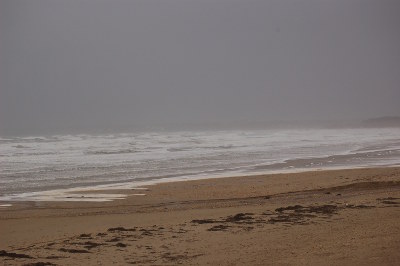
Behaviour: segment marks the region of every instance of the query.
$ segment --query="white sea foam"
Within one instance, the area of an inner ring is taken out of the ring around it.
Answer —
[[[118,194],[114,195],[72,194],[86,189],[101,188],[136,188],[143,185],[170,181],[271,172],[296,171],[304,170],[400,164],[400,129],[393,129],[277,130],[182,132],[101,135],[73,135],[45,137],[7,138],[0,138],[0,200],[84,200],[91,201],[120,199],[125,196]]]

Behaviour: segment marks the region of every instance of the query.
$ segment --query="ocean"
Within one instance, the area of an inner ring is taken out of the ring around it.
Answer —
[[[364,167],[391,166],[400,165],[400,128],[362,128],[358,129],[312,129],[268,130],[204,131],[126,133],[102,135],[65,135],[22,137],[0,137],[0,202],[27,200],[76,200],[74,197],[61,196],[63,191],[75,191],[85,189],[122,188],[132,188],[144,184],[215,177],[296,171]],[[100,200],[101,196],[90,199]],[[120,194],[113,197],[119,198]]]

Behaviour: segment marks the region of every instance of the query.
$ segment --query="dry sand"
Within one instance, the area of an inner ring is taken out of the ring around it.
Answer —
[[[62,202],[20,203],[0,210],[0,263],[7,265],[123,265],[129,264],[146,265],[311,265],[400,265],[400,168],[340,170],[225,178],[169,183],[151,186],[144,196],[130,196],[126,199],[100,203],[70,203]],[[125,193],[137,193],[137,191],[118,191]]]

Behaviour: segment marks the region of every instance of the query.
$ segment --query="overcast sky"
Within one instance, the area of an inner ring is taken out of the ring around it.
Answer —
[[[376,0],[293,0],[261,1],[241,0],[148,0],[138,1],[64,0],[0,0],[0,133],[24,133],[44,131],[93,128],[98,129],[126,126],[144,126],[172,123],[223,123],[227,121],[321,120],[356,119],[400,114],[400,1]]]

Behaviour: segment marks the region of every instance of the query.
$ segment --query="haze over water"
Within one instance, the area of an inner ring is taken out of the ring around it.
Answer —
[[[339,0],[331,1],[309,0],[248,0],[171,0],[159,1],[137,0],[112,0],[61,1],[41,0],[0,0],[0,199],[23,198],[22,193],[62,188],[158,179],[165,177],[194,179],[198,177],[321,168],[390,165],[399,164],[399,128],[344,129],[343,125],[358,126],[358,121],[378,117],[400,117],[400,0]],[[316,122],[343,127],[339,129],[296,129],[292,126],[304,128]],[[289,125],[288,129],[270,129],[277,126]],[[117,132],[145,132],[149,133],[117,134]]]
[[[119,0],[53,1],[43,0],[0,0],[0,135],[39,135],[110,131],[119,133],[122,129],[147,130],[159,125],[174,129],[174,125],[200,125],[251,124],[256,122],[287,121],[299,124],[311,121],[338,121],[359,120],[384,116],[400,116],[400,30],[400,0],[337,0],[333,1],[305,0],[294,1],[284,0],[197,0],[133,1]]]

